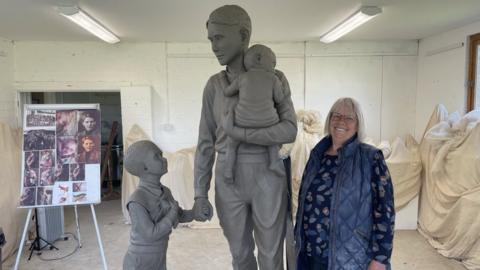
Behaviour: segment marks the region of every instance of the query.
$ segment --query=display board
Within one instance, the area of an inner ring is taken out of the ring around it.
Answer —
[[[40,105],[24,105],[23,138],[22,171],[20,207],[37,207],[99,203],[101,199],[100,194],[101,128],[100,108],[99,104],[57,104],[51,105],[44,104]]]

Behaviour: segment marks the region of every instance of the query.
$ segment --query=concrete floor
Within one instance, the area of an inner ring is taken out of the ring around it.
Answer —
[[[171,234],[167,258],[167,268],[177,270],[224,270],[231,269],[229,252],[227,244],[220,229],[200,229],[178,228]],[[60,257],[69,253],[75,249],[76,243],[71,237],[69,241],[59,241],[55,243],[61,251],[43,251],[40,256],[33,255],[32,260],[27,261],[28,253],[24,251],[21,260],[20,269],[53,270],[59,270],[102,269],[102,262],[99,251],[89,206],[79,207],[79,214],[81,222],[81,234],[83,247],[69,257],[61,260],[51,261],[42,260]],[[448,259],[438,254],[424,239],[417,231],[396,231],[392,267],[395,270],[466,270],[461,264],[453,260]],[[104,245],[108,267],[113,270],[122,269],[123,258],[128,244],[130,226],[123,224],[120,204],[120,200],[104,202],[96,207],[97,216]],[[69,207],[65,209],[66,232],[75,232],[73,208]],[[8,259],[3,269],[10,269],[15,258]]]

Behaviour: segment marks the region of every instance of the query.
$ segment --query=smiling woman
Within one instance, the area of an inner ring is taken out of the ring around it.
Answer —
[[[295,235],[299,270],[312,269],[318,270],[335,269],[357,269],[380,270],[390,269],[390,260],[393,243],[393,230],[395,217],[393,195],[393,187],[388,169],[381,151],[362,142],[364,138],[364,122],[359,104],[351,98],[341,98],[335,102],[328,115],[325,127],[326,137],[319,142],[312,151],[306,166],[300,187]]]

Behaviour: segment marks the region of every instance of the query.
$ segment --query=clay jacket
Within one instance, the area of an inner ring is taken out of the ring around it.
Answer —
[[[144,186],[141,183],[128,200],[127,205],[132,222],[132,227],[130,237],[130,243],[128,250],[135,253],[156,253],[158,257],[165,256],[168,244],[169,236],[172,230],[172,225],[171,221],[167,220],[166,216],[171,207],[170,202],[174,200],[169,189],[160,185],[154,188],[154,185]]]
[[[379,150],[372,146],[362,143],[354,136],[341,147],[338,151],[339,166],[337,175],[334,181],[331,200],[330,216],[329,251],[329,263],[328,270],[366,270],[372,258],[372,252],[370,244],[373,228],[373,220],[372,189],[371,185],[373,157]],[[295,230],[295,245],[297,253],[297,270],[307,269],[304,240],[303,223],[304,205],[309,187],[318,172],[322,157],[332,144],[331,136],[327,136],[320,141],[311,152],[310,156],[303,174],[300,190]],[[386,269],[391,269],[389,264]]]

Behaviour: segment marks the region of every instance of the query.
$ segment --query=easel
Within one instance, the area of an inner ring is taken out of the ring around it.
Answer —
[[[20,260],[23,250],[25,240],[32,214],[33,208],[29,208],[28,212],[21,240],[16,258],[15,264],[13,270],[18,270]],[[103,264],[104,270],[108,270],[108,269],[104,252],[103,244],[102,243],[99,229],[95,211],[93,204],[90,204],[91,211],[97,236],[97,239]],[[77,235],[80,247],[82,247],[80,233],[77,205],[74,205]]]
[[[48,246],[49,246],[54,249],[58,250],[58,248],[48,241],[43,238],[39,235],[38,216],[38,212],[36,207],[35,210],[35,225],[36,235],[35,239],[32,243],[30,247],[30,253],[28,259],[29,260],[30,260],[35,250],[37,252]],[[45,244],[46,245],[42,247],[41,242],[42,240]]]
[[[111,155],[111,151],[114,140],[117,134],[118,122],[114,121],[112,125],[111,131],[109,137],[107,146],[105,150],[105,156],[103,162],[103,167],[101,173],[101,179],[102,185],[108,173],[108,193],[103,195],[102,200],[113,200],[118,199],[122,196],[113,190],[113,161]]]

